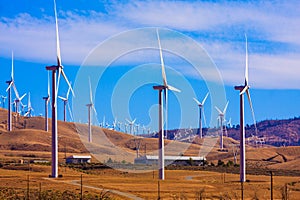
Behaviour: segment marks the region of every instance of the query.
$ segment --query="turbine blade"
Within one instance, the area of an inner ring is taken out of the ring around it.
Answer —
[[[136,120],[136,117],[132,122],[132,124],[134,124]]]
[[[94,111],[96,116],[97,116],[97,112],[93,104],[92,107]]]
[[[70,115],[71,121],[73,121],[73,116],[69,103],[66,105],[68,106],[68,110]]]
[[[245,33],[245,37],[246,45],[245,43],[246,53],[246,62],[245,77],[245,85],[248,85],[248,45],[247,36]]]
[[[73,97],[75,97],[75,95],[71,85],[67,78],[67,77],[64,72],[62,68],[61,71],[61,73],[63,76],[69,88],[72,93]]]
[[[127,119],[127,118],[125,120],[130,124],[132,122]]]
[[[205,127],[207,127],[206,116],[205,117],[204,107],[202,107],[203,118],[204,120]]]
[[[13,82],[14,78],[14,55],[12,50],[12,62],[11,75],[11,79]]]
[[[164,86],[167,87],[167,80],[165,70],[164,62],[162,52],[160,40],[158,29],[156,29],[157,36],[159,48],[160,58],[162,70],[162,75]]]
[[[28,108],[31,108],[30,93],[30,91],[28,94]]]
[[[193,98],[194,100],[198,105],[198,106],[201,105],[203,105],[195,98]]]
[[[168,85],[167,84],[167,89],[173,91],[178,92],[182,92],[180,90],[172,86]]]
[[[72,87],[69,87],[67,92],[66,99],[68,99],[71,88]],[[70,84],[71,86],[71,81]]]
[[[229,101],[227,101],[226,105],[223,111],[223,114],[225,114],[229,103]]]
[[[56,1],[54,0],[54,10],[55,16],[56,32],[56,39],[57,55],[57,66],[60,67],[61,67],[61,58],[60,47],[59,36],[58,23],[56,5]]]
[[[58,91],[60,83],[60,78],[62,69],[59,67],[58,70],[57,85],[56,88],[57,86],[56,91],[56,96],[58,93]]]
[[[216,105],[215,108],[218,112],[220,114],[222,114],[222,112]]]
[[[89,84],[90,98],[90,103],[93,104],[92,91],[91,83],[90,78],[91,77],[87,77],[89,78]]]
[[[48,72],[48,89],[47,87],[48,91],[48,97],[50,97],[50,84],[49,71]]]
[[[13,85],[13,89],[15,93],[17,99],[20,99],[19,94],[14,83],[13,83],[12,87]]]
[[[8,92],[8,91],[11,87],[13,83],[14,82],[10,82],[9,86],[7,87],[6,92]]]
[[[20,102],[26,95],[26,92],[20,99],[19,97]]]
[[[208,92],[202,102],[202,104],[203,106],[209,94],[209,92]]]
[[[251,99],[250,92],[248,89],[246,92],[248,99],[252,115],[252,116],[254,123],[254,124],[256,135],[257,137],[257,129],[255,115]]]
[[[61,96],[58,96],[58,98],[64,101],[67,100],[67,99]]]

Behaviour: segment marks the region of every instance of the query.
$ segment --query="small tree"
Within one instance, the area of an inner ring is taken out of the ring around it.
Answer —
[[[188,161],[188,162],[192,167],[194,164],[194,162],[192,158],[190,157]]]
[[[222,160],[218,160],[217,166],[224,166],[225,165],[223,161]]]

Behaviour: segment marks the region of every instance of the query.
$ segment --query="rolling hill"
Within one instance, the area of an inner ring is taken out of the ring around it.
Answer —
[[[136,137],[124,133],[93,126],[93,143],[87,143],[87,125],[75,123],[58,121],[59,153],[61,154],[67,153],[67,155],[76,154],[87,154],[92,153],[93,158],[101,162],[110,158],[117,161],[125,160],[132,163],[136,155],[136,143],[140,140],[140,155],[147,154],[157,154],[157,138],[152,138]],[[38,158],[39,157],[50,160],[51,144],[51,133],[43,130],[44,124],[44,117],[33,117],[29,118],[20,116],[16,123],[16,117],[14,120],[13,131],[9,132],[6,131],[7,119],[7,110],[0,108],[0,160],[10,159],[15,156],[34,155]],[[227,151],[218,151],[218,138],[210,137],[203,139],[196,137],[192,143],[169,140],[165,140],[165,151],[167,155],[183,155],[192,156],[205,155],[208,161],[212,162],[233,160],[233,152],[238,152],[238,132],[237,127],[228,130],[228,137],[224,137],[224,146]],[[249,144],[247,147],[247,162],[249,166],[254,167],[278,169],[300,170],[300,147],[295,146],[287,147],[277,147],[264,145],[264,148],[257,148]],[[281,137],[277,133],[278,131],[285,136],[290,133],[285,131],[294,131],[296,135],[298,126],[300,127],[300,119],[292,119],[294,120],[262,122],[258,123],[258,128],[263,136]],[[247,135],[251,135],[251,131],[256,131],[250,126],[247,127]],[[49,130],[52,130],[50,125]]]

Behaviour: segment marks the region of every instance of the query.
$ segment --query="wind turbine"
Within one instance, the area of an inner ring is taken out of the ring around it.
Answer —
[[[63,66],[61,65],[60,44],[59,38],[58,23],[57,17],[56,4],[55,0],[54,1],[54,11],[55,17],[56,33],[57,61],[57,65],[50,66],[46,66],[46,70],[52,71],[52,100],[51,104],[52,108],[52,156],[51,169],[52,167],[51,173],[51,177],[56,178],[58,177],[58,142],[57,121],[57,94],[59,86],[60,77],[61,73],[70,88],[71,86],[63,70]],[[71,91],[74,95],[72,88]]]
[[[7,87],[6,91],[8,94],[8,118],[7,122],[8,120],[7,130],[10,131],[12,130],[12,117],[11,100],[11,89],[12,85],[14,88],[14,72],[13,55],[13,51],[12,54],[12,62],[11,75],[11,79],[8,81],[5,82],[8,84],[8,89]]]
[[[222,112],[218,107],[215,106],[215,108],[218,112],[219,113],[220,127],[221,130],[220,135],[220,149],[223,150],[223,134],[224,130],[223,123],[225,120],[225,115],[228,105],[229,101],[228,100],[225,107]]]
[[[163,110],[163,106],[162,91],[164,91],[164,98],[166,110],[164,111],[166,112],[165,116],[166,120],[165,120],[167,125],[167,117],[168,111],[167,113],[168,94],[168,90],[179,92],[181,91],[176,88],[169,85],[168,86],[165,70],[163,58],[162,54],[162,50],[160,40],[159,33],[157,29],[156,32],[158,41],[160,57],[162,72],[163,85],[152,86],[154,90],[158,90],[159,96],[159,128],[158,126],[159,132],[158,136],[159,138],[159,147],[158,145],[159,153],[159,179],[164,180],[164,139],[165,133],[164,129]]]
[[[24,116],[26,116],[31,117],[32,115],[32,111],[34,111],[34,110],[31,105],[30,94],[29,92],[28,94],[28,98],[27,111]]]
[[[88,141],[91,142],[92,142],[92,131],[91,122],[92,118],[91,113],[91,107],[94,111],[96,115],[97,114],[96,110],[94,106],[92,92],[91,84],[90,80],[90,76],[89,79],[89,84],[90,96],[90,100],[89,104],[86,104],[86,105],[88,108]]]
[[[246,46],[245,44],[245,47],[246,51],[245,76],[245,80],[244,85],[235,86],[234,89],[239,91],[240,101],[240,181],[245,183],[246,179],[246,168],[245,149],[245,136],[244,117],[244,93],[248,94],[247,95],[253,118],[255,127],[256,129],[256,125],[253,107],[252,108],[252,103],[249,90],[250,86],[248,84],[248,46],[247,37],[245,33]]]
[[[14,77],[14,55],[12,51],[12,63],[11,80],[6,82],[9,84],[9,85],[6,91],[8,91],[12,86],[16,97],[14,101],[15,109],[15,111],[18,115],[19,113],[19,109],[21,101],[26,95],[26,93],[22,96],[20,97],[15,84]],[[10,95],[10,103],[11,101],[11,93]]]
[[[193,98],[194,100],[197,104],[199,108],[199,128],[198,133],[201,139],[203,137],[202,130],[202,113],[203,111],[203,116],[205,120],[205,117],[203,109],[204,109],[203,107],[206,100],[209,94],[208,92],[202,102],[200,102],[195,98]]]
[[[47,92],[48,92],[46,97],[43,97],[43,98],[45,101],[45,126],[44,130],[48,132],[48,105],[50,98],[50,88],[49,75],[49,71],[48,73],[48,81]]]
[[[64,121],[66,121],[66,113],[67,115],[66,111],[67,105],[68,107],[68,109],[70,114],[71,120],[73,119],[72,114],[70,107],[68,103],[69,94],[71,89],[71,87],[69,87],[67,92],[66,97],[58,96],[58,98],[59,98],[63,101],[64,105]]]
[[[3,109],[5,106],[5,101],[7,97],[6,97],[2,95],[1,94],[2,104]]]
[[[128,123],[130,127],[130,134],[134,134],[134,124],[136,120],[136,118],[132,121],[131,121],[127,119],[126,120]]]

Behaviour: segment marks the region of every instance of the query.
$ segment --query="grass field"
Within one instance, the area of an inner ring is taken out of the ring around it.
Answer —
[[[239,175],[235,174],[211,172],[205,171],[177,170],[166,170],[166,180],[162,181],[157,181],[157,172],[143,173],[130,173],[109,169],[94,170],[87,173],[69,168],[61,168],[60,173],[64,177],[55,179],[47,178],[50,171],[50,166],[35,165],[31,163],[30,168],[31,171],[27,171],[26,167],[19,170],[14,170],[0,169],[0,186],[1,190],[8,189],[22,190],[24,195],[27,195],[28,177],[29,175],[29,187],[31,193],[39,191],[59,191],[62,193],[67,190],[79,198],[80,190],[80,178],[83,173],[83,194],[95,195],[103,192],[102,188],[114,191],[109,193],[109,196],[114,199],[131,199],[121,195],[115,194],[116,190],[127,194],[132,194],[143,199],[158,199],[158,183],[160,187],[160,199],[240,199],[241,195],[241,186],[239,181]],[[270,176],[248,175],[246,179],[250,180],[244,184],[244,195],[245,199],[270,199]],[[288,199],[300,199],[300,182],[299,177],[283,176],[275,176],[273,177],[274,183],[274,199],[282,199],[284,192],[284,187],[287,183],[288,189]]]

